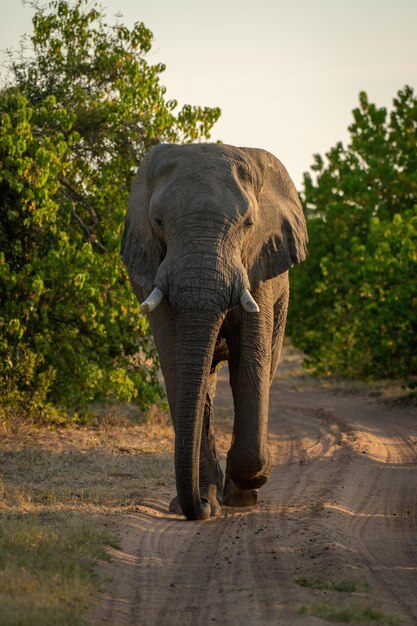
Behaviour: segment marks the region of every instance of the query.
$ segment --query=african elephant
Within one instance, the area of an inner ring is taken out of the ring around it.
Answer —
[[[135,293],[149,317],[161,363],[175,434],[175,465],[177,496],[171,504],[171,510],[181,510],[187,519],[204,519],[220,513],[220,503],[230,506],[248,506],[256,503],[257,489],[265,483],[272,469],[272,461],[266,440],[270,383],[278,364],[284,332],[289,292],[288,269],[305,259],[307,236],[304,216],[296,190],[286,170],[279,160],[266,151],[218,144],[175,145],[161,144],[149,151],[141,163],[133,183],[126,217],[121,253]],[[225,484],[216,451],[213,427],[213,408],[217,368],[228,360],[235,415],[232,444],[227,456]]]

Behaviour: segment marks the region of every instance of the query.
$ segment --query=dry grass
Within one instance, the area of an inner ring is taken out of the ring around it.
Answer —
[[[314,578],[303,577],[296,579],[296,583],[301,586],[319,590],[340,592],[341,593],[365,593],[370,591],[370,587],[365,581],[357,579],[336,579]]]
[[[389,626],[401,626],[401,620],[395,616],[389,615],[371,606],[365,606],[354,604],[343,606],[321,602],[308,607],[302,607],[299,611],[300,614],[314,617],[331,622],[354,624]]]
[[[174,481],[172,456],[174,434],[166,416],[157,415],[151,423],[130,423],[114,409],[107,414],[103,414],[95,427],[69,428],[53,430],[37,429],[23,424],[0,424],[0,589],[0,625],[76,625],[84,623],[81,616],[98,582],[94,572],[94,563],[99,558],[106,558],[105,545],[116,545],[113,515],[131,510],[158,485],[171,485]]]
[[[91,525],[86,517],[79,514],[42,516],[30,514],[24,515],[5,516],[2,520],[0,535],[0,598],[1,612],[0,621],[1,625],[30,624],[83,624],[81,613],[88,602],[97,580],[93,573],[93,566],[96,558],[106,558],[104,547],[113,542],[111,533],[103,520],[95,520],[95,524]]]

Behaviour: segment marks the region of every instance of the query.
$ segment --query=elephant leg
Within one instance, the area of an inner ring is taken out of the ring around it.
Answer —
[[[221,505],[223,486],[223,473],[221,469],[215,445],[214,424],[214,402],[217,376],[216,373],[212,373],[209,378],[208,383],[204,411],[200,452],[200,471],[199,475],[200,491],[202,497],[211,503],[211,516],[219,516],[221,512]],[[178,501],[177,495],[171,502],[169,508],[170,511],[178,514],[182,514]]]
[[[216,449],[214,430],[214,405],[217,377],[216,373],[212,373],[209,379],[204,412],[202,435],[200,454],[200,491],[203,497],[210,501],[212,508],[212,514],[216,514],[220,513],[220,505],[222,497],[223,485],[223,473],[221,469]]]
[[[234,398],[235,414],[232,443],[227,459],[223,504],[237,507],[255,505],[257,500],[257,489],[267,481],[273,466],[272,457],[267,442],[267,426],[269,402],[269,391],[272,361],[272,339],[274,323],[274,312],[272,287],[265,286],[253,294],[260,307],[261,312],[257,315],[242,313],[242,318],[235,336],[231,338],[229,348],[230,358],[229,362],[230,382]]]
[[[274,321],[272,337],[271,372],[270,370],[270,383],[272,383],[280,358],[285,331],[286,320],[288,307],[288,286],[280,295],[274,306]]]

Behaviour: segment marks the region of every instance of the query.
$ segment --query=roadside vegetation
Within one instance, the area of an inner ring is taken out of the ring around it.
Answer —
[[[349,128],[350,140],[346,146],[339,142],[323,157],[316,154],[311,173],[305,173],[302,195],[309,231],[309,256],[307,262],[292,269],[292,290],[288,329],[294,343],[307,354],[307,362],[320,374],[332,374],[360,378],[400,378],[414,386],[417,374],[417,355],[415,339],[417,328],[417,100],[411,87],[405,86],[394,99],[391,111],[371,103],[364,91],[360,94],[358,107],[353,110],[353,122]]]
[[[0,530],[0,595],[1,613],[0,622],[3,626],[28,625],[74,625],[83,624],[81,612],[89,603],[98,580],[92,571],[96,558],[107,559],[104,545],[109,544],[114,540],[103,522],[94,521],[94,525],[90,526],[88,520],[80,520],[76,515],[66,519],[51,515],[44,519],[32,515],[3,518]]]
[[[95,571],[96,559],[109,559],[107,547],[118,548],[116,515],[133,512],[141,501],[163,485],[172,487],[173,477],[172,459],[173,433],[167,416],[161,413],[153,417],[151,424],[144,422],[139,415],[122,418],[120,405],[117,414],[105,413],[94,425],[61,429],[36,429],[23,422],[0,426],[1,447],[0,452],[0,626],[53,626],[86,624],[83,616],[95,593],[105,581],[99,579]]]
[[[316,617],[331,622],[341,623],[389,626],[401,626],[402,620],[378,609],[371,603],[372,597],[372,590],[365,580],[351,578],[345,579],[299,577],[295,582],[300,586],[313,590],[320,599],[307,606],[301,606],[298,612],[302,615]]]
[[[402,622],[399,618],[387,614],[371,606],[364,606],[356,604],[351,604],[344,606],[324,602],[320,602],[308,607],[302,607],[298,613],[315,617],[334,623],[363,624],[366,626],[401,626]]]
[[[44,6],[39,4],[33,19],[32,51],[9,55],[10,81],[0,86],[0,411],[6,419],[21,415],[40,421],[56,421],[67,413],[82,414],[90,402],[111,398],[136,403],[145,410],[163,394],[157,378],[158,363],[146,319],[140,312],[118,253],[132,175],[146,151],[159,142],[186,142],[209,139],[211,127],[220,116],[220,109],[186,105],[179,109],[176,101],[167,99],[159,78],[165,66],[147,61],[152,45],[152,34],[141,21],[129,29],[120,22],[109,26],[99,6],[86,0],[55,0]]]

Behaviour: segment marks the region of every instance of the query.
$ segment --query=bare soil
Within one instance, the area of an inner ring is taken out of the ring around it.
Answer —
[[[87,618],[89,624],[160,626],[221,624],[226,625],[303,625],[327,623],[320,615],[320,606],[331,612],[345,608],[345,616],[356,615],[352,623],[417,624],[417,409],[387,399],[383,391],[371,392],[365,385],[354,391],[351,385],[319,382],[301,373],[298,354],[287,354],[271,389],[269,440],[275,456],[275,467],[268,483],[260,492],[258,505],[250,509],[223,508],[223,517],[205,522],[187,522],[168,511],[168,504],[174,493],[174,479],[158,487],[130,513],[120,515],[121,550],[111,549],[112,562],[100,564],[100,573],[108,579]],[[218,391],[217,420],[218,439],[223,456],[227,451],[232,421],[232,402],[227,380],[227,370],[221,370]],[[352,580],[351,591],[336,591],[340,584]]]

